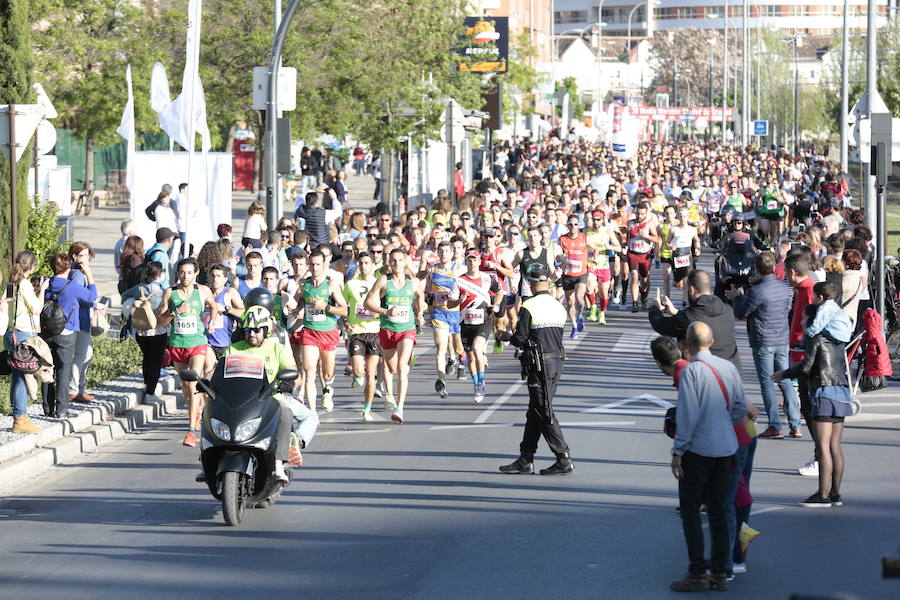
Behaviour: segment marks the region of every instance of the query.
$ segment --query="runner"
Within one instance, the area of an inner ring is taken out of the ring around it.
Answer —
[[[374,263],[371,255],[367,252],[360,252],[356,258],[357,276],[348,281],[343,290],[343,295],[348,307],[348,314],[345,320],[348,334],[348,348],[354,379],[354,387],[363,385],[364,402],[361,415],[364,422],[372,422],[371,407],[376,392],[378,366],[383,353],[379,338],[380,318],[365,307],[365,299],[377,280],[374,274]]]
[[[513,276],[512,261],[509,249],[498,246],[498,242],[500,238],[500,232],[492,227],[486,227],[480,232],[483,245],[480,270],[487,273],[497,282],[502,294],[506,295],[509,289],[509,278]],[[505,314],[501,314],[494,321],[495,340],[494,353],[499,353],[503,351],[504,345],[496,335],[499,331],[507,331],[508,321]]]
[[[339,341],[337,317],[347,317],[347,308],[340,284],[328,276],[326,269],[326,259],[323,253],[317,250],[310,254],[308,264],[310,275],[297,293],[298,310],[303,312],[303,328],[300,335],[302,362],[305,375],[304,387],[305,397],[310,409],[315,410],[317,393],[315,377],[320,360],[323,381],[322,396],[322,406],[326,413],[334,409],[333,398],[333,388],[335,360],[335,351]]]
[[[642,308],[647,309],[647,297],[649,293],[649,279],[651,256],[652,249],[659,241],[658,235],[649,222],[648,205],[644,202],[640,202],[635,210],[635,218],[628,222],[627,229],[628,235],[627,254],[632,302],[632,312],[638,312],[638,295],[639,291]]]
[[[206,372],[210,372],[215,367],[215,363],[231,343],[232,334],[238,321],[244,313],[244,304],[236,289],[227,286],[227,267],[220,265],[213,265],[209,270],[210,291],[213,295],[218,308],[218,315],[207,336],[207,341],[213,353],[212,360],[207,362]],[[210,318],[208,311],[203,311],[208,323]]]
[[[670,296],[670,289],[672,270],[672,251],[668,244],[669,234],[676,221],[676,207],[671,206],[667,206],[663,214],[663,220],[658,227],[658,232],[659,240],[657,248],[657,263],[661,266],[662,290],[662,295],[666,297]]]
[[[431,315],[433,333],[436,350],[436,361],[437,379],[435,383],[435,390],[443,400],[447,398],[446,383],[448,369],[452,369],[454,376],[457,370],[456,358],[451,355],[450,360],[452,364],[448,366],[448,345],[451,335],[460,333],[459,290],[456,284],[456,272],[452,264],[453,252],[453,244],[447,240],[439,244],[437,248],[438,263],[428,268],[425,282],[426,300],[432,308]]]
[[[587,299],[591,306],[589,320],[595,321],[602,325],[606,324],[606,313],[610,299],[610,288],[612,281],[611,261],[617,256],[621,249],[616,235],[614,226],[605,219],[605,214],[599,210],[594,212],[592,216],[593,228],[588,231],[586,238],[589,254],[589,260],[590,272],[588,280],[588,290]]]
[[[588,252],[586,236],[579,231],[579,221],[577,216],[571,214],[566,221],[567,233],[559,238],[558,242],[563,251],[563,274],[561,282],[572,327],[570,336],[573,340],[584,328],[584,320],[583,315],[588,276]]]
[[[208,346],[207,335],[214,334],[219,310],[214,296],[208,287],[195,283],[199,264],[192,256],[178,261],[177,270],[178,284],[174,287],[166,290],[157,313],[157,326],[161,328],[171,324],[168,352],[177,374],[188,368],[203,374]],[[189,408],[189,429],[182,442],[186,446],[195,447],[200,429],[200,420],[203,404],[202,394],[197,393],[196,382],[182,381],[182,391]],[[204,304],[209,308],[209,324],[205,331],[202,317]]]
[[[694,269],[694,264],[701,251],[698,229],[688,223],[689,215],[688,210],[681,208],[678,212],[678,221],[669,231],[665,243],[671,253],[672,269],[675,287],[683,290],[683,305],[687,306],[688,300],[687,289],[684,282],[690,271]]]
[[[263,286],[261,281],[263,265],[263,256],[257,251],[251,251],[245,256],[244,260],[247,272],[245,278],[239,278],[238,291],[241,297],[244,298],[250,290]]]
[[[486,352],[487,342],[493,330],[493,316],[501,307],[502,294],[498,282],[487,273],[481,270],[481,254],[475,250],[471,250],[466,253],[467,272],[457,280],[460,292],[460,309],[462,317],[461,334],[464,348],[467,353],[469,370],[474,386],[473,400],[477,403],[482,402],[485,396],[485,372],[487,364]]]
[[[381,276],[367,296],[365,302],[365,307],[380,316],[380,340],[384,353],[384,360],[390,372],[390,378],[398,376],[397,406],[391,417],[392,421],[399,424],[404,422],[404,410],[408,384],[409,362],[415,343],[416,327],[423,322],[424,300],[418,281],[407,274],[408,264],[408,257],[404,250],[396,248],[390,251],[388,262],[390,273]]]

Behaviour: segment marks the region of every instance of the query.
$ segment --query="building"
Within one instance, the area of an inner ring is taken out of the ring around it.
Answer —
[[[721,30],[725,25],[724,0],[659,0],[647,20],[647,2],[628,0],[556,0],[554,8],[554,32],[558,35],[568,30],[578,29],[604,22],[603,35],[627,35],[630,15],[632,34],[636,36],[652,36],[653,32],[688,28]],[[766,2],[756,1],[750,3],[750,27],[774,28],[801,35],[819,35],[839,32],[842,28],[843,0],[796,0],[792,2],[770,0]],[[866,30],[866,0],[849,0],[849,24],[853,30]],[[738,0],[729,3],[728,16],[728,29],[741,27],[742,3]],[[889,4],[898,0],[877,0],[880,10],[879,27],[884,24]],[[602,19],[598,19],[598,6],[602,6]]]

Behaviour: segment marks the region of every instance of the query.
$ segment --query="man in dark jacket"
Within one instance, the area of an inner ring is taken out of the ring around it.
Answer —
[[[326,222],[326,211],[321,205],[321,199],[319,193],[324,186],[320,184],[316,191],[308,192],[305,197],[305,204],[297,209],[295,216],[295,220],[301,218],[305,219],[305,230],[309,236],[312,247],[316,247],[324,243],[328,242],[329,236],[328,224]]]
[[[652,306],[649,311],[649,322],[657,333],[683,340],[690,324],[695,321],[702,321],[712,329],[714,340],[710,350],[713,355],[732,362],[740,374],[741,368],[740,359],[736,345],[734,315],[732,308],[711,293],[711,282],[709,274],[704,270],[694,269],[687,278],[689,306],[679,312],[668,298],[662,308],[658,305]]]
[[[758,437],[769,439],[784,439],[784,428],[776,398],[775,386],[771,378],[772,374],[787,369],[790,365],[788,354],[789,325],[787,317],[791,303],[791,292],[787,284],[776,277],[774,273],[776,261],[775,255],[770,252],[763,252],[755,257],[755,265],[758,278],[745,294],[734,288],[725,292],[726,296],[733,301],[734,313],[737,318],[746,320],[747,331],[763,399],[769,420],[769,427]],[[801,437],[799,404],[795,388],[789,380],[782,380],[779,385],[790,430],[789,437]]]

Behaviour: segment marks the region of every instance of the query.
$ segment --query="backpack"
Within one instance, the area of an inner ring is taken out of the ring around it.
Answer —
[[[145,208],[145,214],[149,220],[155,222],[156,220],[155,209],[159,203],[155,200]]]
[[[62,292],[69,284],[73,280],[69,279],[60,290],[56,293],[51,292],[49,300],[44,305],[40,314],[40,318],[41,336],[47,338],[59,335],[65,328],[66,323],[74,308],[67,316],[59,302],[59,298]]]
[[[134,301],[131,313],[131,321],[134,329],[146,331],[156,329],[157,323],[155,312],[151,305],[151,298],[161,290],[154,290],[148,297],[143,290],[139,299]]]

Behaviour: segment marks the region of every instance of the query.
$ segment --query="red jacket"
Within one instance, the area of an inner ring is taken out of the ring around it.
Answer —
[[[813,288],[815,284],[814,279],[810,276],[795,287],[795,295],[792,310],[789,338],[789,344],[791,348],[800,347],[804,334],[803,321],[805,308],[810,304],[812,304],[814,299]],[[795,361],[801,361],[803,356],[803,350],[798,351],[791,351],[791,359]]]
[[[877,377],[888,376],[892,374],[892,366],[885,338],[883,334],[883,323],[881,315],[873,309],[866,309],[862,315],[863,327],[865,331],[866,356],[865,363],[865,377]]]

